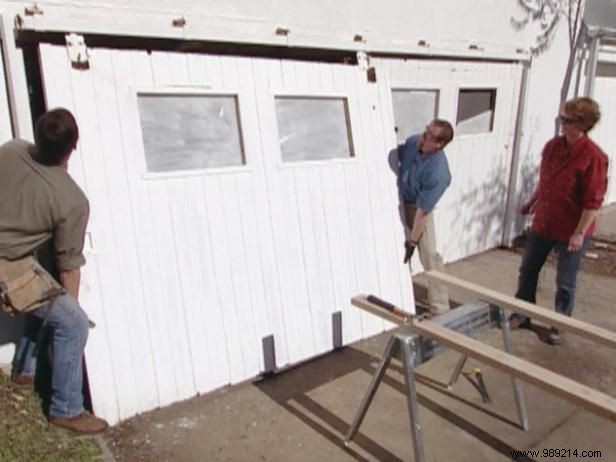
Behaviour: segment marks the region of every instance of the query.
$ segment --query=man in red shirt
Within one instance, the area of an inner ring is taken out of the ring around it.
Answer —
[[[539,182],[531,198],[520,208],[522,214],[534,213],[531,231],[522,259],[516,297],[535,304],[538,275],[550,251],[554,248],[558,254],[555,302],[555,311],[570,317],[573,311],[577,275],[583,254],[594,230],[597,213],[602,204],[607,187],[607,174],[608,158],[596,144],[588,138],[587,134],[600,119],[600,111],[596,102],[586,97],[578,97],[563,103],[559,116],[562,136],[558,136],[549,141],[543,149]],[[512,316],[510,323],[511,327],[530,327],[530,319],[517,314]],[[552,327],[547,343],[560,344],[558,329]]]

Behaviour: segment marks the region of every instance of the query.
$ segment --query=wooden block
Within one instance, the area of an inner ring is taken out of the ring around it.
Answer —
[[[574,333],[582,337],[616,349],[616,333],[600,327],[569,317],[559,314],[553,311],[513,297],[438,271],[429,271],[425,273],[428,278],[462,290],[479,299],[500,307],[519,313],[557,328]]]
[[[584,256],[585,258],[594,259],[598,259],[599,255],[597,253],[591,252],[585,252]]]

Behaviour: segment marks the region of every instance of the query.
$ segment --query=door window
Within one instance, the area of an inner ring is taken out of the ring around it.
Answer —
[[[409,136],[422,132],[427,124],[437,116],[437,111],[439,95],[438,90],[418,90],[396,89],[392,91],[392,96],[395,126],[398,144],[404,143]]]
[[[245,164],[240,124],[238,114],[238,103],[236,95],[161,94],[138,94],[138,104],[147,168],[148,172],[165,172],[240,166]]]
[[[278,124],[280,148],[283,162],[312,161],[352,158],[354,154],[347,99],[340,97],[279,97],[275,98],[276,111]]]
[[[496,89],[461,89],[459,93],[456,128],[456,134],[472,134],[487,133],[493,131],[494,116],[496,97]]]

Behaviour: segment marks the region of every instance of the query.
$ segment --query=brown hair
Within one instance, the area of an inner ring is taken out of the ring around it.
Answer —
[[[75,148],[79,135],[78,127],[75,119],[72,113],[66,109],[62,108],[56,108],[45,113],[38,118],[35,125],[35,142],[38,152],[38,158],[41,163],[48,165],[59,165],[69,153]]]
[[[436,127],[440,129],[439,141],[444,142],[444,147],[453,139],[454,135],[454,131],[452,125],[447,121],[443,119],[436,119],[432,121]]]
[[[587,132],[591,130],[599,120],[601,116],[599,106],[593,99],[586,97],[578,97],[567,101],[562,104],[561,109],[566,116],[573,118],[583,132]]]

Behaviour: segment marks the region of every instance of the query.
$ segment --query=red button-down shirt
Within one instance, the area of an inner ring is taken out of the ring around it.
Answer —
[[[598,209],[602,204],[607,187],[607,174],[608,158],[595,143],[585,136],[569,146],[563,136],[558,136],[549,141],[544,148],[541,162],[538,195],[532,227],[533,232],[545,237],[567,242],[574,232],[584,209]],[[585,234],[590,237],[595,227],[595,221],[588,228]]]

